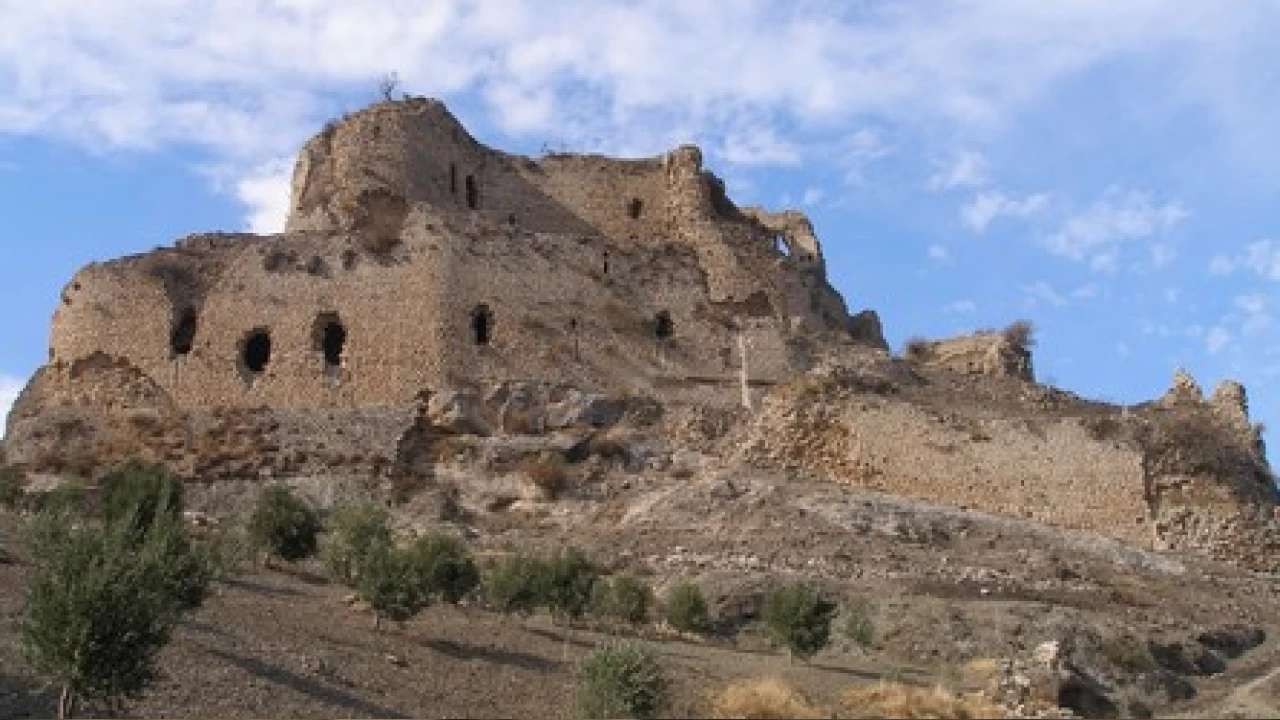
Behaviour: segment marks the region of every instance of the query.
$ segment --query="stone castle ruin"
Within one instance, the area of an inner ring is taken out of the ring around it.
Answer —
[[[50,366],[73,367],[101,354],[126,361],[151,379],[181,408],[269,406],[275,408],[407,406],[420,390],[468,381],[541,380],[595,389],[639,390],[667,378],[734,378],[742,363],[738,335],[746,335],[751,379],[780,380],[807,370],[810,363],[796,341],[813,337],[848,338],[854,324],[825,277],[820,245],[803,215],[736,208],[692,146],[646,161],[560,154],[535,161],[498,152],[476,142],[439,102],[415,101],[374,106],[308,141],[296,165],[287,231],[276,237],[200,236],[148,255],[89,266],[73,278],[53,319]]]
[[[129,456],[158,461],[195,480],[303,481],[322,487],[389,482],[457,495],[477,513],[507,506],[467,497],[511,474],[515,454],[550,454],[596,478],[620,457],[619,472],[668,472],[693,451],[715,466],[800,471],[909,496],[1097,532],[1148,547],[1190,548],[1230,557],[1262,558],[1272,538],[1266,522],[1278,500],[1241,387],[1225,387],[1207,401],[1181,384],[1176,396],[1129,409],[1092,402],[1035,383],[1026,328],[913,344],[904,359],[889,354],[874,311],[852,314],[827,280],[821,245],[803,214],[735,206],[694,146],[636,161],[567,153],[525,158],[484,147],[436,100],[383,102],[330,125],[303,146],[295,168],[288,226],[280,235],[208,234],[188,237],[167,248],[85,267],[66,286],[53,317],[48,362],[30,382],[11,412],[4,458],[34,473],[94,474]],[[613,454],[590,459],[608,436]]]

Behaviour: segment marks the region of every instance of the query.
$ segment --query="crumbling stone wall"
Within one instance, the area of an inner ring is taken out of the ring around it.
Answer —
[[[957,373],[1008,376],[1034,381],[1034,374],[1029,339],[1025,339],[1011,329],[1003,331],[983,331],[959,337],[940,340],[913,339],[907,343],[906,354],[907,358],[931,367],[944,368]]]
[[[687,145],[655,159],[617,160],[597,156],[555,155],[535,160],[502,153],[479,144],[438,101],[417,100],[376,105],[324,130],[304,146],[296,166],[288,231],[280,236],[195,235],[168,249],[84,268],[70,282],[54,318],[50,352],[53,373],[97,352],[122,358],[163,388],[180,408],[266,407],[280,409],[406,406],[421,389],[467,382],[533,378],[594,388],[644,389],[656,382],[736,379],[742,362],[735,329],[750,322],[753,379],[776,381],[806,370],[808,355],[791,351],[799,337],[815,342],[848,339],[851,324],[843,302],[826,281],[819,246],[807,220],[798,213],[741,212],[726,198],[720,181],[703,169],[699,149]],[[797,249],[784,252],[774,242],[780,233]]]

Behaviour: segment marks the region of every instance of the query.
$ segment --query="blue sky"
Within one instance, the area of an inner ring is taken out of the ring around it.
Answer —
[[[1037,369],[1041,378],[1087,396],[1132,403],[1160,395],[1178,366],[1187,367],[1206,389],[1227,376],[1248,385],[1255,420],[1279,422],[1280,333],[1275,290],[1280,279],[1280,132],[1280,45],[1280,3],[1261,0],[1209,3],[1144,0],[956,0],[949,2],[563,1],[481,0],[137,0],[114,2],[0,0],[0,301],[9,318],[0,351],[0,412],[46,355],[48,323],[60,290],[77,266],[163,245],[196,230],[280,229],[294,153],[325,121],[374,100],[379,76],[395,70],[406,92],[442,97],[484,143],[536,155],[545,147],[641,156],[696,141],[739,203],[800,207],[809,213],[825,246],[831,279],[853,309],[875,308],[895,349],[913,335],[938,336],[1030,318],[1038,328]]]

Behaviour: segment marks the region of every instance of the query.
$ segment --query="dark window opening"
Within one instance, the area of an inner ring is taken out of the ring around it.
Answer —
[[[193,309],[186,309],[180,313],[172,329],[170,341],[172,355],[177,356],[184,356],[192,352],[197,326],[197,316]]]
[[[655,337],[659,340],[666,340],[671,338],[674,333],[674,326],[673,321],[669,312],[664,310],[659,312],[655,317]]]
[[[245,370],[254,375],[264,371],[271,359],[272,345],[270,334],[264,329],[258,329],[251,332],[243,344],[241,361]]]
[[[606,249],[603,253],[603,274],[608,276],[609,270],[609,253]]]
[[[451,163],[449,167],[449,183],[450,193],[456,195],[457,193],[457,170],[456,165]]]
[[[336,313],[324,313],[317,318],[313,331],[313,343],[316,349],[322,353],[326,367],[340,367],[347,338],[347,330]]]
[[[633,198],[630,202],[628,208],[628,214],[633,219],[640,219],[643,209],[643,201],[638,198]]]
[[[477,345],[488,345],[491,340],[491,335],[493,322],[492,314],[487,305],[481,304],[472,312],[471,326],[473,342]]]
[[[476,209],[478,206],[478,189],[477,184],[473,176],[468,175],[465,180],[466,204],[471,209]]]
[[[778,253],[784,257],[791,257],[791,248],[783,235],[780,234],[775,237],[775,248]]]
[[[513,213],[509,213],[507,217],[507,221],[508,225],[512,226],[516,226],[516,215]]]

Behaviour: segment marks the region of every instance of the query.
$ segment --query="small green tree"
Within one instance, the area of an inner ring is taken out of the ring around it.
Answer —
[[[829,642],[831,620],[837,606],[823,599],[817,591],[801,582],[785,584],[768,595],[763,608],[763,618],[769,631],[779,643],[786,647],[792,656],[807,658],[821,650]]]
[[[621,574],[610,578],[599,577],[593,586],[589,606],[591,613],[599,617],[617,620],[631,624],[643,623],[646,619],[651,598],[650,590],[644,583],[631,575]]]
[[[390,545],[374,545],[363,559],[362,571],[354,587],[357,595],[368,603],[374,612],[376,629],[381,628],[381,620],[385,618],[402,622],[414,616],[429,604],[430,597],[414,567],[412,555],[407,551]]]
[[[169,514],[175,519],[180,519],[183,507],[183,483],[163,466],[132,460],[107,473],[101,480],[101,510],[103,521],[107,523],[122,522],[131,517],[136,524],[135,530],[140,533],[145,532],[160,514]]]
[[[545,561],[538,588],[538,596],[556,618],[565,619],[576,619],[581,617],[591,600],[592,588],[600,573],[594,563],[579,549],[570,547],[560,550]]]
[[[596,649],[579,666],[576,680],[578,709],[583,718],[655,718],[667,705],[669,685],[653,653],[643,646],[633,642],[614,642]]]
[[[706,632],[710,624],[708,604],[699,586],[692,583],[681,583],[674,586],[668,593],[665,605],[665,620],[673,627],[680,631],[696,633]]]
[[[522,554],[517,554],[500,559],[496,564],[485,576],[483,582],[483,590],[486,600],[493,609],[505,614],[530,615],[536,608],[539,601],[539,581],[544,572],[544,563],[538,558]]]
[[[387,509],[373,503],[366,502],[340,508],[335,512],[330,520],[330,529],[322,545],[321,556],[331,576],[337,581],[352,587],[359,582],[368,559],[374,551],[394,544]]]
[[[283,485],[273,485],[264,489],[254,511],[249,520],[248,533],[251,541],[256,548],[265,549],[273,555],[290,562],[313,556],[316,552],[321,524],[315,511]]]
[[[23,648],[36,670],[60,683],[62,690],[58,706],[59,718],[71,717],[80,698],[103,702],[114,710],[123,699],[136,697],[156,675],[156,656],[167,641],[180,613],[199,604],[205,595],[209,578],[206,565],[193,556],[180,522],[167,512],[160,515],[140,534],[137,529],[141,523],[136,513],[99,526],[74,522],[69,512],[63,508],[39,514],[32,524],[30,536],[34,560],[29,577],[21,632]]]
[[[464,542],[457,537],[441,534],[431,534],[418,538],[408,549],[410,565],[421,586],[434,597],[451,604],[455,604],[472,592],[480,582],[478,569]]]

